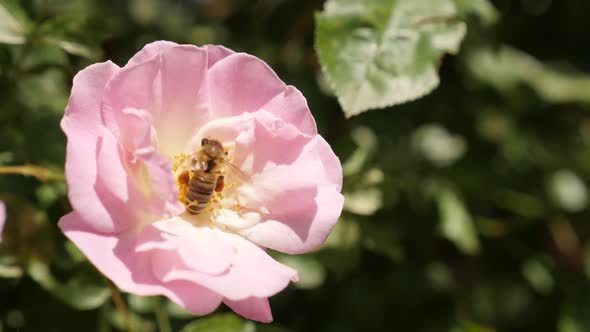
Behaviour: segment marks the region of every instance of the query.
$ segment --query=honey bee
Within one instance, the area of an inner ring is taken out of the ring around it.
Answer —
[[[224,188],[224,172],[226,167],[236,170],[239,174],[239,169],[227,160],[227,152],[218,140],[210,138],[203,138],[201,142],[201,146],[199,150],[188,157],[188,169],[181,172],[178,176],[178,181],[181,185],[181,201],[185,204],[187,212],[194,215],[201,213],[207,207],[215,192],[221,193]]]

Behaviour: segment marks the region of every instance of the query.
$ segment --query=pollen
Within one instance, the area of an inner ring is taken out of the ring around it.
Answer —
[[[179,192],[178,200],[184,204],[188,190],[188,186],[190,178],[190,174],[188,166],[188,156],[184,153],[175,156],[173,163],[173,172]]]

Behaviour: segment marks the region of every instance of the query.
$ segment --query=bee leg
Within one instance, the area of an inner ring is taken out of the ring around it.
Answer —
[[[188,208],[199,204],[200,203],[196,200],[193,201],[187,205],[186,204],[186,209],[188,209]]]
[[[222,175],[220,175],[217,179],[215,190],[217,192],[222,192],[224,188],[224,176]]]

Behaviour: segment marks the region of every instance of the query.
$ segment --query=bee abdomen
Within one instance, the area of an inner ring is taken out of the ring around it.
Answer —
[[[217,180],[217,176],[209,175],[195,174],[190,180],[185,202],[187,211],[192,214],[197,214],[206,208],[215,190]]]

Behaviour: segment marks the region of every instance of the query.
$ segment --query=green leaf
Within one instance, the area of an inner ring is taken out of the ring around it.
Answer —
[[[462,322],[458,328],[453,330],[453,332],[457,331],[458,332],[494,332],[495,330],[491,328],[472,322],[467,321],[463,322]]]
[[[404,260],[406,255],[399,233],[389,224],[377,223],[373,223],[369,222],[362,225],[362,244],[364,248],[370,251],[382,254],[386,256],[396,263]]]
[[[100,307],[110,296],[110,290],[103,284],[98,284],[95,280],[91,280],[92,276],[82,274],[72,277],[68,283],[61,283],[54,278],[46,264],[40,261],[34,259],[29,263],[27,271],[30,277],[42,286],[46,290],[65,303],[76,309],[83,310],[90,310]]]
[[[495,24],[498,20],[500,15],[494,6],[487,0],[455,0],[459,11],[462,15],[460,16],[465,16],[468,14],[473,14],[480,18],[482,22],[486,25],[490,25]]]
[[[525,53],[507,46],[504,46],[497,50],[486,48],[481,48],[467,55],[467,67],[475,78],[498,89],[501,93],[508,94],[520,93],[517,87],[522,84],[529,86],[537,93],[539,97],[549,102],[558,103],[573,102],[590,103],[590,75],[571,69],[566,70],[545,64]]]
[[[106,309],[105,318],[112,326],[116,328],[116,331],[128,331],[129,324],[135,327],[136,331],[149,332],[153,332],[157,331],[154,322],[148,318],[136,313],[131,310],[127,311],[125,314],[113,307],[109,304],[102,307]],[[107,331],[111,332],[113,330],[109,328]]]
[[[447,129],[435,123],[431,123],[420,126],[413,134],[412,144],[417,151],[426,159],[436,166],[441,167],[450,166],[462,157],[465,153],[467,149],[467,142],[459,135],[453,134],[447,131]]]
[[[23,273],[23,269],[19,266],[13,265],[8,265],[0,264],[0,278],[12,278],[17,279],[21,277]]]
[[[215,314],[217,315],[210,316],[206,318],[202,318],[192,322],[185,326],[180,332],[255,332],[255,325],[251,322],[246,321],[232,314]]]
[[[66,52],[75,55],[85,57],[91,59],[98,59],[102,52],[96,43],[96,36],[92,36],[92,31],[87,31],[91,28],[89,19],[83,16],[79,17],[73,16],[58,16],[45,21],[36,32],[39,40],[42,44],[59,47]]]
[[[538,260],[530,259],[523,263],[522,268],[522,273],[532,287],[538,292],[542,294],[548,294],[554,287],[554,280],[552,275],[548,268]]]
[[[563,209],[570,212],[578,212],[583,210],[588,206],[589,196],[588,190],[583,180],[574,172],[568,169],[561,169],[554,173],[550,178],[546,186],[549,196],[554,202],[557,205]]]
[[[463,22],[458,21],[458,12],[454,0],[369,0],[365,1],[349,0],[329,0],[326,4],[323,12],[317,15],[316,48],[325,75],[332,86],[347,117],[355,115],[370,109],[387,107],[416,99],[429,93],[439,85],[437,66],[444,53],[456,53],[467,29]]]
[[[585,331],[583,322],[577,317],[571,313],[566,311],[566,312],[562,314],[559,318],[558,325],[558,332],[581,332]]]
[[[345,210],[355,214],[368,216],[373,214],[382,207],[383,199],[381,190],[377,188],[374,187],[370,188],[362,188],[349,192],[344,193],[345,196],[344,207]]]
[[[297,255],[299,256],[278,254],[274,257],[282,263],[296,270],[299,275],[299,281],[294,285],[299,288],[309,289],[321,286],[326,277],[326,272],[324,268],[315,257],[307,255]]]
[[[32,109],[42,109],[47,108],[57,114],[62,114],[67,104],[68,96],[67,80],[66,75],[62,70],[55,68],[50,68],[39,74],[32,74],[24,75],[16,82],[17,92],[15,96],[21,103]]]
[[[463,252],[470,255],[477,254],[480,249],[478,237],[471,216],[455,192],[447,188],[442,188],[437,195],[437,199],[441,221],[441,231],[443,235],[451,241]]]
[[[351,132],[351,137],[357,146],[356,150],[351,155],[343,164],[343,173],[345,176],[349,176],[357,174],[365,167],[368,161],[373,154],[377,146],[377,137],[373,131],[367,127],[362,126],[354,128]]]
[[[136,312],[141,313],[149,313],[154,311],[157,305],[159,298],[152,296],[141,296],[130,294],[128,297],[128,302],[131,309]]]
[[[344,249],[356,247],[359,243],[360,237],[360,227],[357,221],[344,218],[341,217],[332,231],[328,237],[322,248],[324,250],[329,248]]]
[[[165,306],[167,311],[168,315],[175,318],[186,319],[193,318],[194,316],[193,314],[188,311],[184,308],[178,305],[171,301],[167,301]]]
[[[13,44],[24,44],[28,33],[28,23],[20,8],[19,8],[11,1],[5,1],[0,4],[0,43]]]
[[[53,43],[61,48],[65,51],[71,54],[80,56],[92,59],[95,58],[100,51],[88,45],[84,45],[83,43],[73,41],[65,40],[55,40]]]
[[[272,325],[264,325],[260,324],[256,326],[256,332],[289,332],[290,330],[286,328],[276,326]]]

